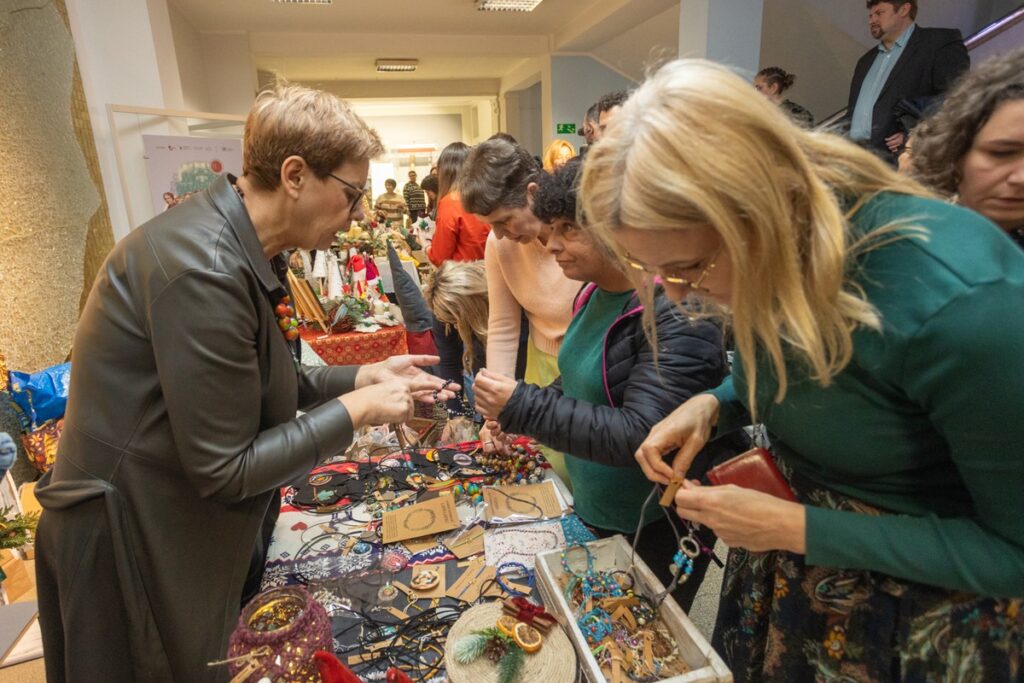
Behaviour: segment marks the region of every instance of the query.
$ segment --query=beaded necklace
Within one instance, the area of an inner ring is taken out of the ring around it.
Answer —
[[[593,556],[585,543],[573,543],[565,546],[560,555],[561,563],[564,571],[579,581],[584,597],[588,599],[595,597],[620,597],[624,595],[622,588],[609,572],[595,572]],[[587,564],[586,568],[582,573],[575,570],[569,565],[569,552],[577,548],[581,549],[585,553]]]
[[[285,293],[279,300],[273,311],[277,318],[278,326],[287,342],[294,361],[297,367],[299,362],[298,351],[295,344],[299,338],[298,321],[295,317],[295,310],[292,304],[291,298],[285,286]],[[237,184],[231,184],[234,190],[244,205],[245,202],[245,193]]]

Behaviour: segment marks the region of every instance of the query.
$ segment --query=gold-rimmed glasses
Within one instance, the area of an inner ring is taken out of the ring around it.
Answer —
[[[683,273],[696,270],[701,264],[690,267],[680,268],[674,272],[649,266],[635,259],[627,253],[623,258],[626,264],[632,269],[653,278],[658,277],[665,283],[686,286],[694,290],[701,289],[703,284],[714,269],[722,248],[720,247],[706,262],[697,278],[691,279],[683,276]]]

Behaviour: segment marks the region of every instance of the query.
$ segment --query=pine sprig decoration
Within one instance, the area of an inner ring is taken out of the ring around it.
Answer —
[[[497,661],[499,683],[514,683],[518,680],[525,662],[525,653],[514,640],[495,627],[476,631],[462,638],[455,644],[454,657],[459,664],[469,664],[483,656]]]
[[[525,658],[525,653],[519,646],[514,643],[507,650],[505,654],[498,663],[498,667],[499,683],[514,683],[518,680],[524,664]]]
[[[0,548],[19,548],[31,542],[39,519],[39,513],[35,512],[27,514],[12,514],[13,508],[9,506],[0,509]]]
[[[489,642],[489,638],[479,633],[473,633],[462,638],[455,644],[454,655],[456,661],[461,664],[470,664],[484,654]]]

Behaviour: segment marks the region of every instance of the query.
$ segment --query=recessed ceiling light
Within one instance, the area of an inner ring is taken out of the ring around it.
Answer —
[[[315,5],[331,5],[333,0],[271,0],[271,2],[282,4],[292,4]]]
[[[418,59],[377,59],[375,63],[377,72],[412,72],[416,70],[418,66]]]
[[[538,6],[542,0],[477,0],[477,9],[481,11],[495,11],[526,12],[532,11]]]

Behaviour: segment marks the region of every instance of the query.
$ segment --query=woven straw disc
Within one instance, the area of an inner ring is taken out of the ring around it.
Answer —
[[[450,630],[445,647],[445,662],[449,683],[496,683],[498,679],[498,666],[484,656],[467,665],[459,664],[454,659],[455,644],[473,631],[494,627],[502,611],[500,602],[496,601],[473,607],[465,612]],[[560,626],[556,624],[545,634],[543,647],[537,653],[525,655],[525,663],[519,678],[521,682],[572,683],[576,680],[576,654],[568,638]]]

